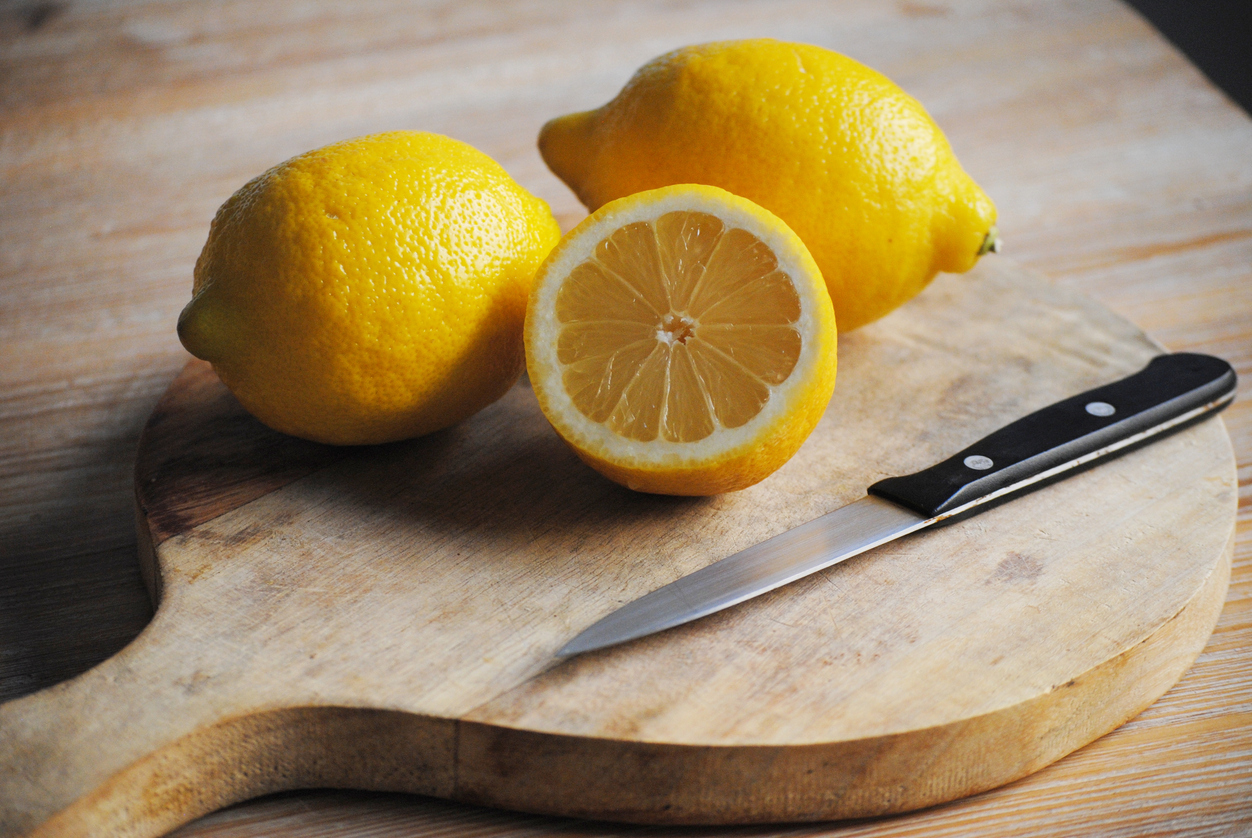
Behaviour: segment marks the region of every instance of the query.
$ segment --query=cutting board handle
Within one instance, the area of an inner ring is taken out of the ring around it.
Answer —
[[[171,621],[163,609],[145,631],[119,654],[71,680],[0,706],[0,783],[6,798],[0,806],[0,836],[160,835],[197,816],[230,803],[285,786],[273,782],[274,771],[258,771],[258,756],[301,724],[299,712],[279,711],[219,719],[213,699],[188,663],[195,654],[167,624]]]
[[[331,787],[449,794],[454,735],[451,722],[398,711],[336,706],[283,706],[254,691],[252,711],[239,712],[240,681],[215,686],[195,666],[203,650],[188,646],[186,632],[179,632],[177,609],[164,606],[143,633],[117,655],[76,678],[0,706],[0,837],[63,838],[110,836],[160,836],[206,813],[257,796],[296,788]]]
[[[158,718],[166,708],[152,698],[173,689],[182,695],[196,686],[179,682],[166,663],[168,651],[161,642],[163,617],[160,613],[142,634],[119,654],[75,678],[0,706],[0,784],[7,796],[0,808],[0,836],[22,835],[157,834],[165,825],[150,824],[163,796],[204,794],[184,779],[174,779],[186,766],[187,758],[217,737],[192,736],[203,720]],[[132,791],[140,774],[169,777],[164,792],[144,798]]]

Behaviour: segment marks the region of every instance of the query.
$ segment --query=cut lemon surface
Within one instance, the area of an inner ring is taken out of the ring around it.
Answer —
[[[745,488],[765,478],[793,456],[821,418],[835,384],[837,339],[833,307],[820,272],[801,240],[777,217],[753,203],[713,186],[677,185],[632,195],[606,204],[567,234],[541,267],[528,306],[525,333],[528,372],[540,406],[557,432],[584,461],[611,479],[638,491],[685,495],[708,495]]]

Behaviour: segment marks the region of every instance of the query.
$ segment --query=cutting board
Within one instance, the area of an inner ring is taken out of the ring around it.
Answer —
[[[158,609],[152,623],[127,649],[78,678],[0,707],[0,834],[154,836],[212,810],[269,791],[316,786],[405,791],[534,812],[659,823],[743,823],[859,817],[906,811],[977,793],[1036,771],[1133,717],[1173,685],[1201,650],[1224,603],[1237,505],[1234,456],[1219,418],[964,521],[908,537],[708,619],[619,647],[559,662],[552,653],[579,631],[625,602],[728,554],[857,499],[874,480],[931,465],[1019,415],[1137,370],[1162,349],[1129,322],[995,258],[966,276],[945,276],[889,318],[840,338],[838,388],[822,423],[792,462],[754,488],[707,499],[636,495],[582,466],[545,422],[525,381],[470,421],[419,440],[354,450],[321,446],[272,433],[247,415],[204,363],[190,362],[157,406],[141,439],[135,478],[141,551]]]

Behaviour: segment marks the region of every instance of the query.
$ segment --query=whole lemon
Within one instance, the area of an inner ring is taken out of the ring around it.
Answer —
[[[825,278],[841,332],[871,322],[918,294],[938,271],[965,272],[995,243],[995,206],[959,164],[942,132],[920,104],[883,75],[849,58],[816,46],[759,39],[689,46],[661,56],[642,66],[613,100],[596,110],[562,116],[544,125],[538,146],[547,164],[591,210],[625,195],[676,183],[712,184],[749,199],[779,216],[805,242]]]
[[[340,142],[287,160],[247,183],[219,209],[195,268],[193,298],[179,317],[178,335],[190,353],[208,361],[247,410],[274,429],[311,440],[337,444],[381,443],[429,433],[460,421],[504,395],[525,366],[522,333],[527,299],[536,269],[558,240],[561,232],[546,203],[524,190],[492,159],[465,143],[431,133],[398,131]]]

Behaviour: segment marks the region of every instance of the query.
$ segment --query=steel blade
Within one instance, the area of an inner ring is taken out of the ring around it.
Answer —
[[[842,561],[927,525],[931,520],[875,496],[867,497],[750,547],[666,585],[626,605],[593,624],[566,644],[557,654],[562,657],[611,646],[683,624],[737,604]]]

